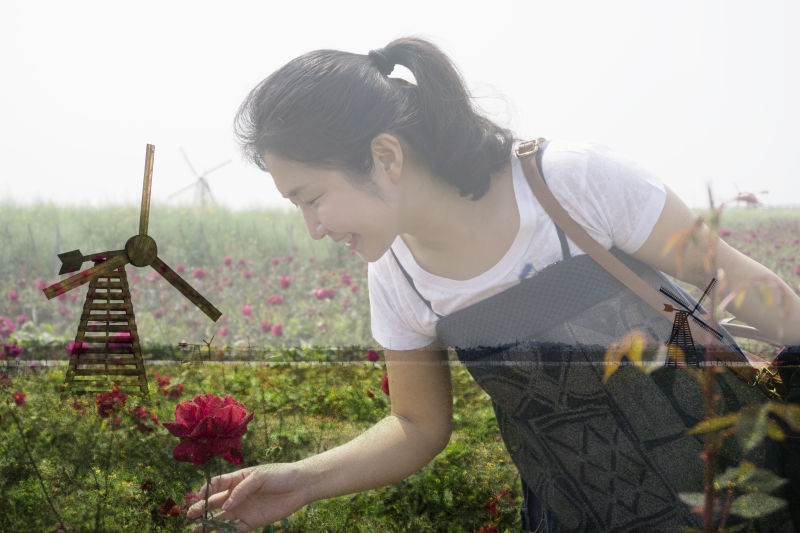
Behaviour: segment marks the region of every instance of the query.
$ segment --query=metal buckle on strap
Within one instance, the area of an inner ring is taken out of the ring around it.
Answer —
[[[537,139],[521,142],[515,149],[515,155],[519,158],[527,157],[536,154],[539,149],[541,145],[545,140],[544,138],[537,138]]]
[[[782,383],[781,378],[775,370],[767,366],[763,366],[758,368],[756,373],[750,386],[758,386],[773,399],[784,399],[781,393]]]

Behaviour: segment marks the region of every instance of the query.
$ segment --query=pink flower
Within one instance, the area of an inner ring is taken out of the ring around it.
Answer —
[[[19,300],[19,296],[17,292],[14,290],[12,290],[8,292],[8,297],[11,302],[16,302]]]
[[[4,316],[0,316],[0,338],[6,338],[10,336],[16,329],[14,322],[9,318]]]
[[[217,335],[220,337],[224,337],[228,335],[229,331],[227,327],[223,326],[217,331]]]
[[[800,275],[800,262],[794,270],[794,272],[796,275]]]
[[[84,342],[79,342],[71,341],[67,347],[67,356],[71,357],[74,355],[79,355],[83,353],[86,348],[88,348],[88,344]]]
[[[180,274],[184,273],[186,268],[184,264],[178,264],[175,269],[178,274]]]
[[[271,332],[274,337],[281,337],[283,334],[283,328],[281,324],[273,324],[271,328]]]
[[[171,434],[179,438],[181,442],[173,449],[173,456],[176,460],[190,462],[196,465],[201,465],[209,461],[216,455],[221,455],[224,459],[237,465],[242,465],[244,461],[241,451],[241,439],[247,431],[247,426],[254,416],[252,412],[248,414],[246,408],[228,395],[223,399],[212,394],[196,395],[193,400],[181,402],[175,407],[175,422],[166,422],[162,424]]]
[[[731,235],[731,231],[726,229],[724,229],[719,232],[720,237],[727,237]]]
[[[232,258],[229,256],[225,256],[223,260],[223,264],[227,267],[230,268],[232,265]]]
[[[261,330],[266,333],[271,331],[272,324],[270,322],[266,321],[262,321],[261,326]]]
[[[2,343],[3,353],[5,354],[5,358],[10,359],[14,359],[23,353],[23,348],[15,342],[10,344]],[[2,354],[0,354],[0,359],[3,359]]]
[[[44,290],[47,286],[47,284],[43,279],[42,281],[41,279],[36,282],[36,289],[40,291]]]
[[[272,258],[271,263],[274,266],[276,266],[280,264],[280,260],[277,258]]]
[[[366,355],[366,359],[371,362],[377,362],[380,358],[379,354],[374,350],[368,350],[368,351]]]
[[[26,398],[26,397],[25,393],[21,391],[16,391],[12,396],[12,398],[14,402],[17,406],[21,406],[25,404]]]
[[[279,282],[282,289],[286,290],[290,288],[292,279],[290,276],[285,275],[280,277]]]
[[[285,302],[283,296],[279,295],[273,295],[268,297],[267,301],[269,305],[281,305]]]
[[[352,279],[350,275],[346,273],[343,273],[340,278],[343,285],[350,285],[352,281]]]
[[[206,271],[199,267],[195,269],[193,273],[193,278],[198,279],[202,279],[206,277]]]
[[[247,303],[241,308],[241,312],[244,317],[247,318],[251,318],[253,317],[252,308],[251,304]]]
[[[336,293],[335,289],[329,288],[321,288],[314,291],[314,295],[318,300],[333,299]]]

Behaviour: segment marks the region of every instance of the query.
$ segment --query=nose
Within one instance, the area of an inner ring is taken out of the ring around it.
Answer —
[[[321,240],[326,234],[325,227],[321,224],[316,216],[310,209],[304,208],[302,212],[310,237],[315,240]]]

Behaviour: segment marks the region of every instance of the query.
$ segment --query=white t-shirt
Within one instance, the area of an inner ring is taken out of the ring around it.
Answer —
[[[518,159],[512,155],[512,178],[520,219],[518,234],[504,257],[490,269],[469,280],[455,280],[431,274],[420,267],[401,237],[397,237],[391,247],[418,289],[417,294],[389,251],[367,267],[373,338],[385,349],[408,350],[422,348],[436,341],[437,315],[445,316],[509,288],[562,258],[561,246],[554,224],[538,202],[529,187]],[[638,250],[650,234],[663,208],[666,195],[663,184],[640,166],[603,146],[591,143],[556,141],[547,142],[542,157],[542,170],[547,184],[560,203],[589,234],[608,249],[614,246],[628,253]],[[576,255],[584,253],[569,240],[571,254]],[[421,300],[420,295],[429,301],[434,312]]]

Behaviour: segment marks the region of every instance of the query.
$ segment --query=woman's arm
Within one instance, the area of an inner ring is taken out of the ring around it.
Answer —
[[[444,448],[449,441],[452,421],[452,395],[447,352],[435,349],[423,349],[411,351],[385,351],[391,402],[391,414],[356,438],[338,447],[294,463],[264,465],[241,470],[211,479],[209,509],[224,508],[215,518],[239,520],[238,530],[245,531],[275,522],[313,501],[384,486],[401,480],[416,472]],[[204,503],[200,501],[189,509],[187,516],[193,518],[201,517]],[[206,494],[204,486],[197,494]]]
[[[713,277],[718,278],[720,292],[723,298],[732,291],[740,291],[749,286],[742,299],[734,299],[727,309],[740,320],[756,328],[766,336],[787,345],[800,343],[800,298],[788,285],[769,269],[747,256],[741,253],[713,234],[705,224],[697,224],[698,218],[671,190],[667,189],[667,198],[661,214],[644,245],[632,255],[638,259],[655,267],[670,275],[701,288],[706,287]],[[760,289],[764,285],[771,291],[771,303],[764,299]],[[687,235],[695,227],[694,236],[687,238],[677,245],[677,236]],[[721,276],[713,271],[710,260],[712,256],[717,270],[723,272]]]

